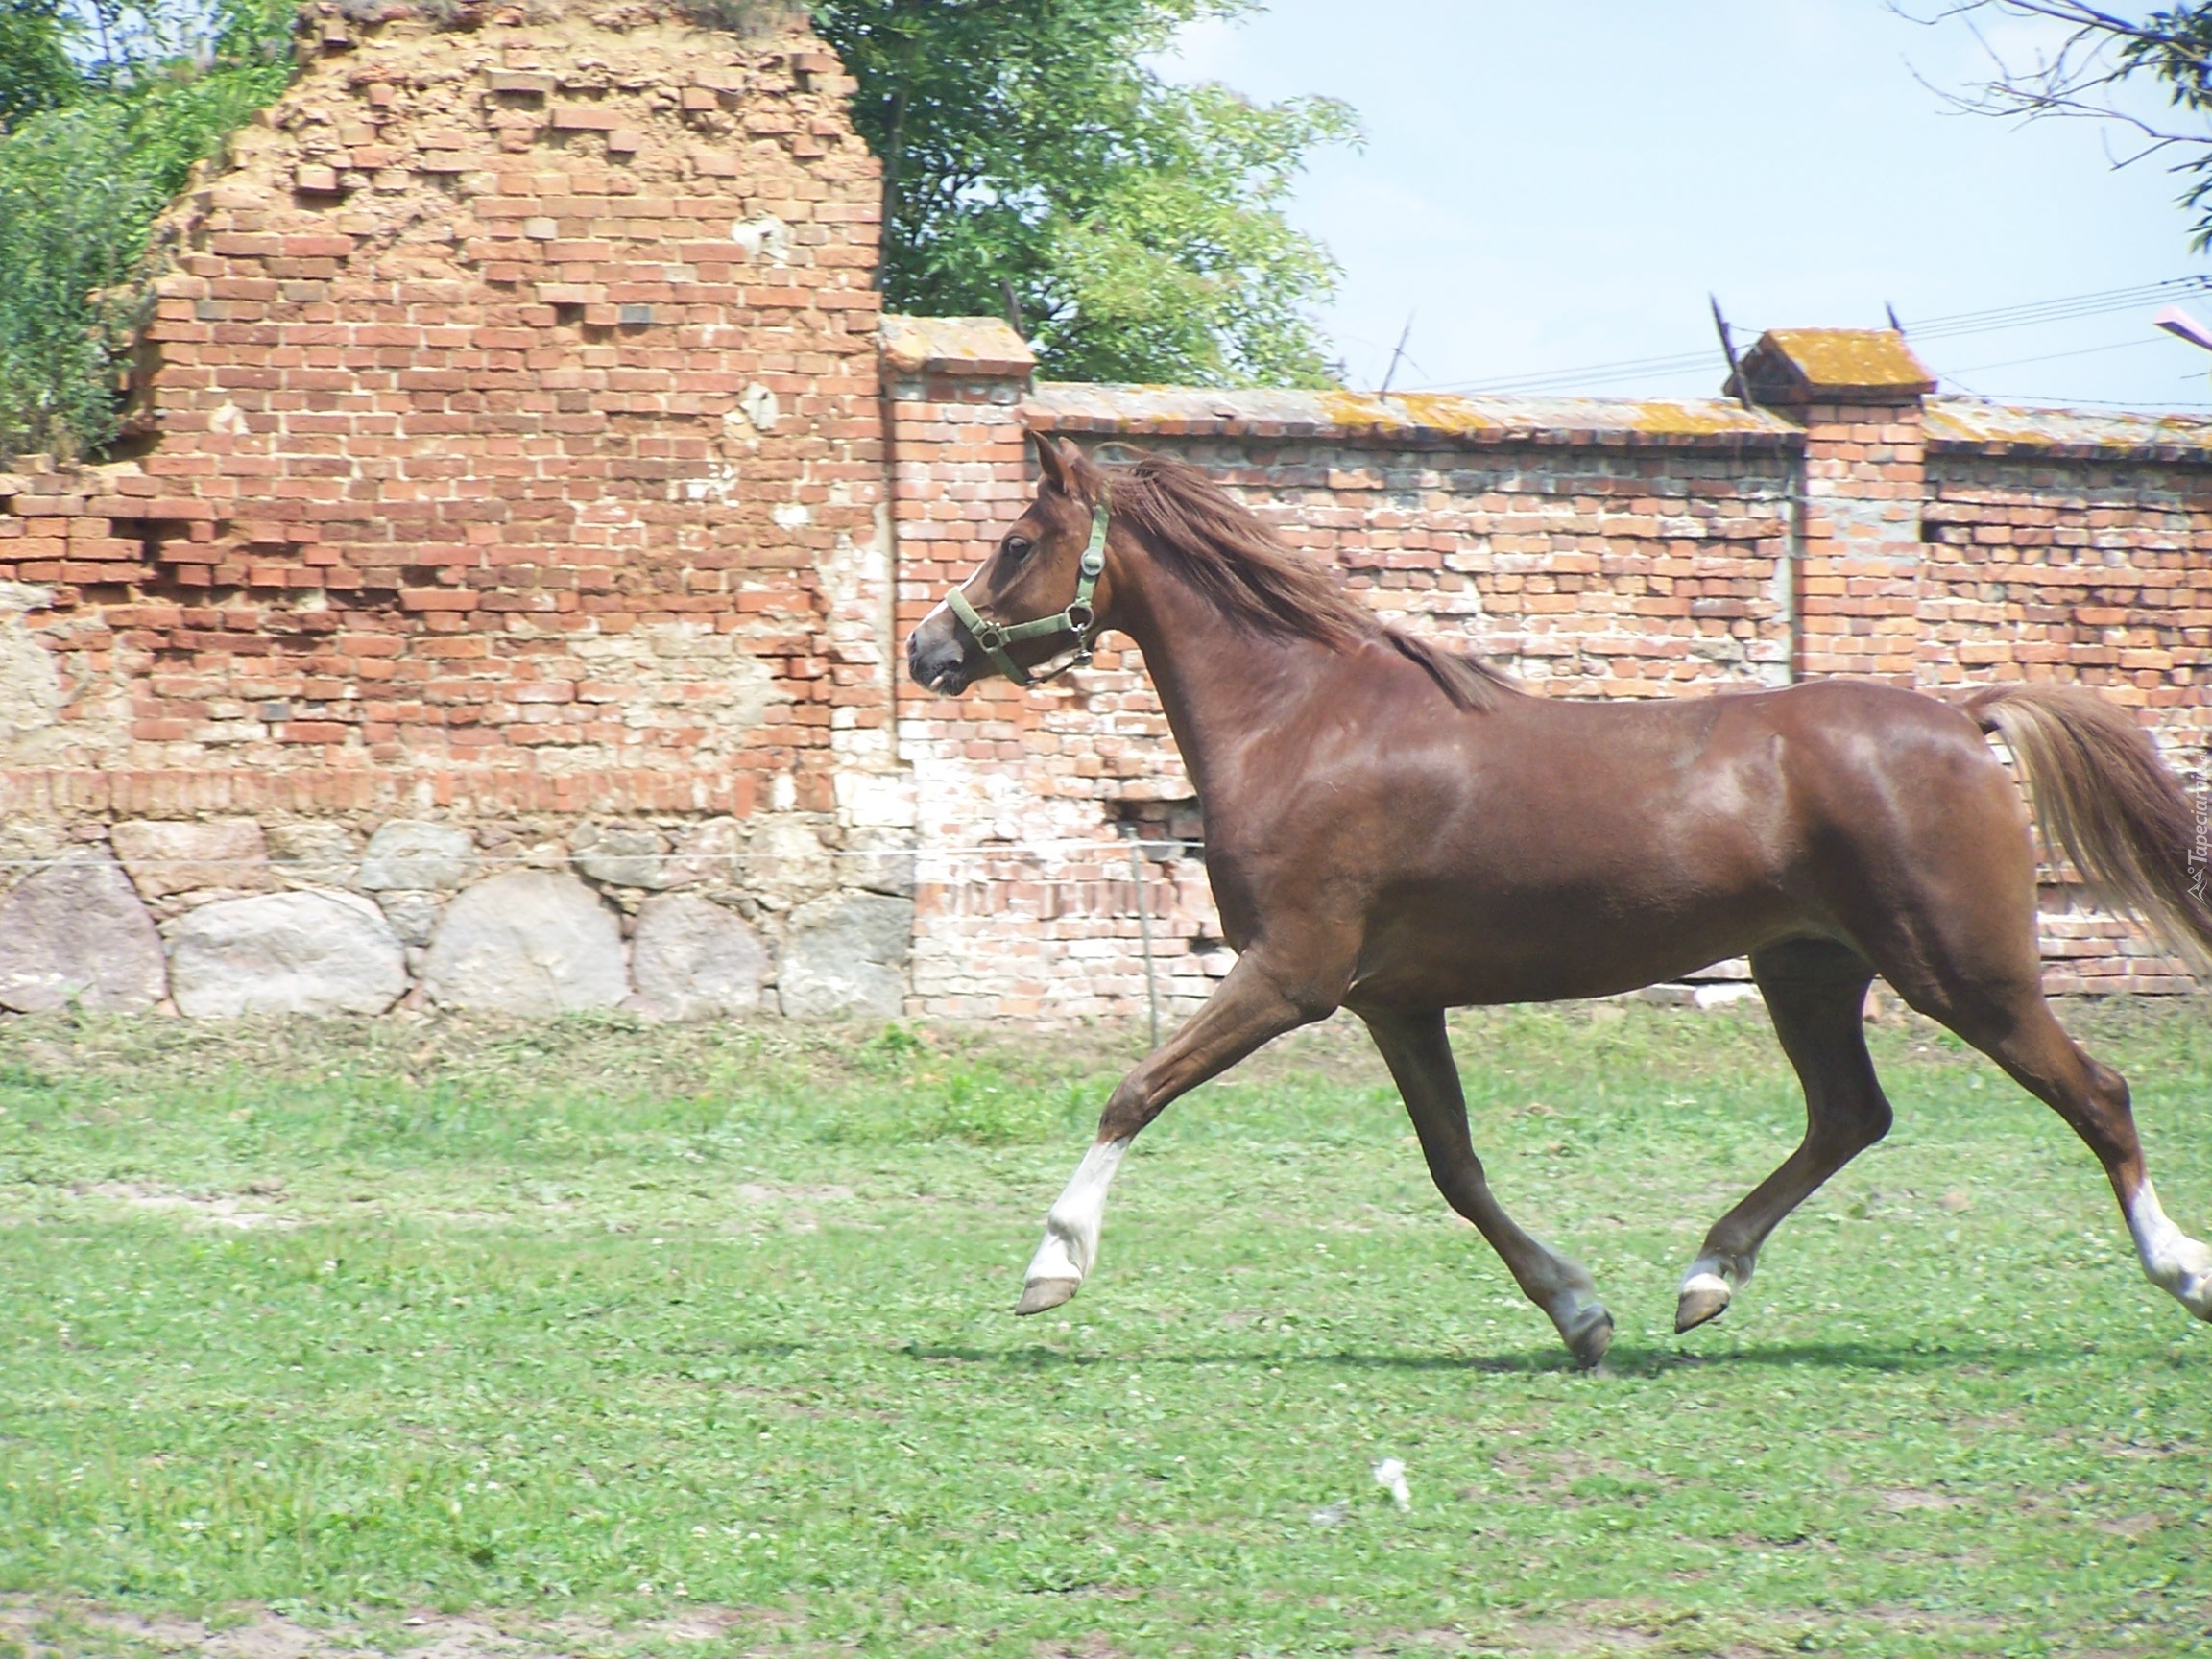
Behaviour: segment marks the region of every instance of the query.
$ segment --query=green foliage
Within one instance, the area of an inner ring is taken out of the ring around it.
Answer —
[[[2154,12],[2120,37],[2117,50],[2126,74],[2148,73],[2166,85],[2172,105],[2200,119],[2212,113],[2212,4],[2198,4]],[[2199,252],[2212,248],[2212,138],[2199,138],[2185,146],[2186,152],[2173,169],[2191,180],[2180,204],[2194,214],[2191,247]]]
[[[116,432],[123,365],[144,307],[137,288],[153,222],[200,160],[213,152],[227,134],[282,91],[290,73],[286,34],[290,11],[274,0],[224,0],[211,13],[179,0],[132,9],[103,0],[72,13],[42,0],[0,0],[0,457],[45,449],[69,459],[97,449]]]
[[[68,57],[58,0],[0,0],[0,132],[5,132],[29,116],[66,103],[77,84],[78,72]]]
[[[1322,98],[1259,106],[1221,86],[1169,85],[1144,63],[1185,22],[1247,10],[1251,0],[815,0],[814,24],[859,82],[854,121],[884,164],[884,292],[891,306],[926,315],[1018,313],[1050,376],[1212,384],[1328,384],[1321,341],[1305,308],[1333,290],[1335,269],[1322,246],[1291,228],[1281,209],[1295,174],[1314,145],[1357,138],[1350,110]]]
[[[1979,31],[1991,72],[1952,102],[1967,111],[2008,118],[2080,117],[2111,123],[2133,133],[2133,149],[2116,163],[2122,166],[2156,154],[2168,156],[2170,169],[2190,181],[2179,203],[2193,214],[2192,249],[2212,250],[2212,0],[2137,12],[2114,10],[2101,0],[1954,0],[1923,16],[1904,0],[1890,0],[1893,9],[1914,21],[1940,22],[1982,12],[2033,25],[2033,56],[2008,57],[2000,34]],[[2178,124],[2147,118],[2127,88],[2142,79],[2163,85],[2170,106],[2188,119]]]

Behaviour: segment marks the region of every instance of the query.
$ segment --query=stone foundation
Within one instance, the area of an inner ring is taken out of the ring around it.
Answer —
[[[471,825],[391,819],[368,830],[339,820],[264,823],[247,818],[72,824],[64,833],[15,823],[0,873],[0,1009],[36,1013],[77,1003],[93,1010],[140,1011],[160,1007],[205,1019],[262,1013],[374,1014],[406,1004],[532,1016],[616,1006],[655,1019],[698,1019],[759,1013],[886,1021],[902,1014],[914,903],[910,865],[878,851],[853,856],[805,818],[510,822]]]

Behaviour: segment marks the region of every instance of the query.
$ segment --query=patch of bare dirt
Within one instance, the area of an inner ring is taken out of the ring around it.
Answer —
[[[203,1225],[225,1226],[240,1230],[296,1225],[293,1219],[264,1209],[250,1207],[246,1198],[282,1199],[282,1183],[256,1182],[250,1185],[245,1194],[204,1194],[181,1192],[137,1182],[78,1182],[69,1189],[74,1196],[108,1199],[136,1209],[176,1212]]]
[[[671,1617],[617,1627],[579,1618],[543,1622],[487,1615],[420,1613],[373,1629],[352,1624],[311,1625],[264,1609],[242,1609],[235,1619],[200,1620],[175,1615],[123,1613],[76,1602],[42,1602],[27,1598],[0,1598],[0,1644],[29,1659],[145,1659],[152,1655],[192,1655],[196,1659],[379,1659],[388,1654],[411,1659],[615,1659],[646,1644],[662,1652],[668,1643],[713,1645],[717,1659],[761,1654],[801,1655],[822,1650],[804,1644],[793,1647],[778,1615],[719,1608],[693,1608]]]
[[[1949,1494],[1923,1488],[1908,1487],[1882,1489],[1877,1495],[1884,1507],[1897,1513],[1919,1511],[1943,1511],[1962,1506],[1966,1501]]]
[[[849,1201],[856,1197],[854,1189],[842,1185],[800,1186],[745,1182],[737,1185],[733,1190],[735,1197],[741,1201],[753,1204],[828,1202]]]

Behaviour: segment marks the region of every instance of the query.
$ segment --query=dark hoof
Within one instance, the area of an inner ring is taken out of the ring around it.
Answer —
[[[1567,1341],[1577,1369],[1587,1371],[1599,1369],[1614,1336],[1614,1322],[1609,1312],[1600,1306],[1593,1305],[1584,1311]]]
[[[1680,1298],[1675,1318],[1675,1330],[1678,1334],[1686,1333],[1720,1315],[1729,1306],[1731,1298],[1727,1289],[1702,1286],[1683,1292]]]
[[[1066,1304],[1073,1297],[1079,1287],[1080,1281],[1062,1278],[1048,1278],[1027,1281],[1016,1310],[1017,1316],[1025,1316],[1043,1312]]]

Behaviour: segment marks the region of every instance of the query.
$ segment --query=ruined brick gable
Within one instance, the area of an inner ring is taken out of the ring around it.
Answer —
[[[68,755],[100,764],[462,770],[711,772],[791,777],[817,806],[829,805],[832,730],[882,724],[882,608],[862,591],[881,490],[875,348],[878,170],[843,116],[849,83],[810,37],[742,39],[663,19],[616,30],[586,17],[447,33],[413,17],[359,28],[327,18],[301,77],[173,210],[139,382],[151,437],[139,461],[70,479],[0,557],[13,580],[49,589],[54,640],[92,684]]]

